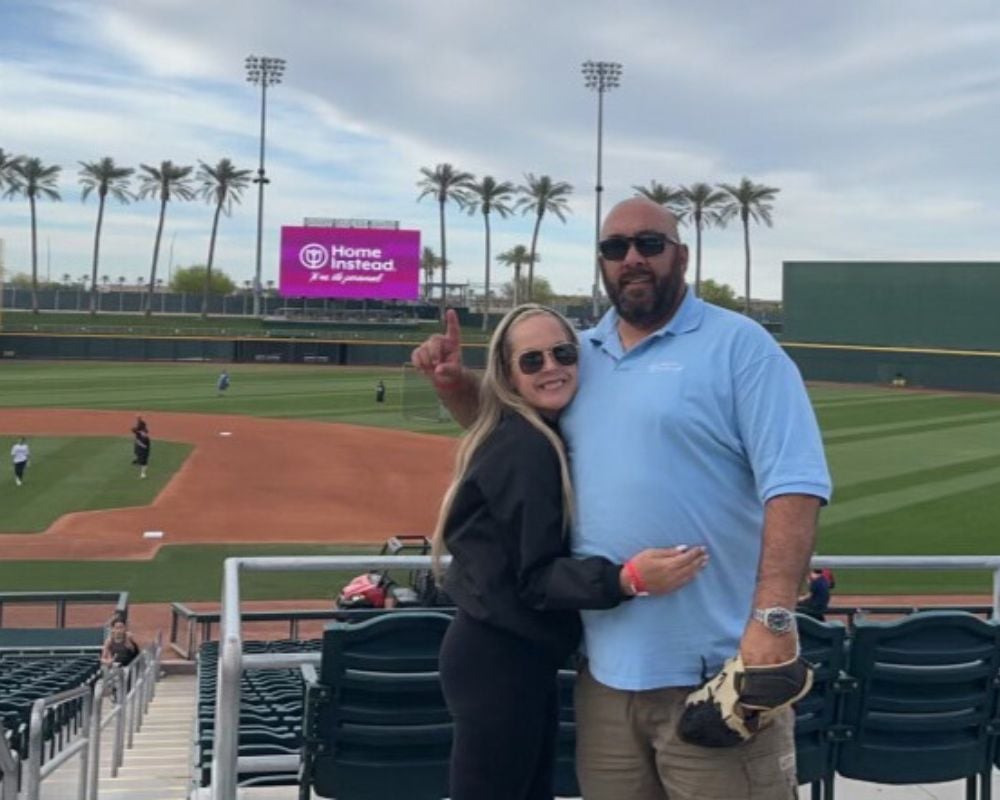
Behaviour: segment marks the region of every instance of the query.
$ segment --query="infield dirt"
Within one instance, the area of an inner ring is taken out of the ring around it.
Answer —
[[[45,533],[0,535],[0,559],[151,559],[163,543],[314,543],[381,542],[393,534],[430,532],[451,472],[456,442],[450,438],[392,430],[294,420],[288,421],[233,415],[174,414],[157,412],[145,415],[153,440],[150,471],[156,470],[156,441],[191,442],[195,449],[151,506],[71,513],[59,518]],[[136,414],[128,412],[11,409],[0,411],[0,434],[49,435],[128,435]],[[164,531],[163,539],[144,539],[144,531]]]

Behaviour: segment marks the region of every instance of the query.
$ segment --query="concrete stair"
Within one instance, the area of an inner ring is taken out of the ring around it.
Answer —
[[[114,728],[113,722],[102,731],[98,792],[99,800],[188,800],[191,790],[191,752],[195,711],[196,680],[194,675],[168,675],[157,684],[156,694],[143,721],[142,730],[134,736],[133,747],[125,750],[123,765],[114,779],[109,776]],[[78,759],[72,759],[42,784],[41,800],[76,800],[79,771]]]

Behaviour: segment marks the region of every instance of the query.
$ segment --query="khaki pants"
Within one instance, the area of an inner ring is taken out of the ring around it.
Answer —
[[[675,731],[689,688],[673,688],[643,691],[621,691],[601,685],[585,667],[579,674],[575,692],[575,709],[577,725],[577,769],[583,800],[792,800],[797,797],[793,730],[794,716],[791,710],[746,743],[732,748],[705,748],[681,742]]]

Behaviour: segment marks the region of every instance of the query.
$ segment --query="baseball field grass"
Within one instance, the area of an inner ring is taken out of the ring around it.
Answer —
[[[70,591],[103,590],[128,591],[132,602],[217,601],[221,595],[222,567],[225,558],[288,555],[345,555],[374,554],[379,549],[373,546],[261,545],[172,545],[161,547],[155,558],[147,561],[23,561],[0,564],[0,585],[3,591]],[[342,586],[356,573],[281,573],[251,573],[241,580],[241,596],[249,600],[261,600],[291,598],[334,599]],[[396,576],[405,582],[405,573]]]
[[[810,388],[835,484],[834,502],[822,512],[818,551],[826,555],[903,554],[1000,554],[1000,396],[924,392],[886,388],[824,385]],[[212,365],[0,362],[0,422],[3,407],[62,407],[240,413],[266,417],[301,418],[456,435],[454,424],[405,419],[401,413],[402,370],[398,368],[356,369],[305,366],[235,365],[230,370],[234,382],[226,398],[216,397],[214,382],[220,367]],[[984,573],[864,571],[838,572],[838,593],[989,592],[990,578]],[[56,563],[30,565],[39,589],[47,571],[61,572]],[[0,586],[23,573],[21,565],[1,564]],[[386,381],[387,403],[374,404],[374,384],[379,379]],[[178,558],[198,559],[199,548],[163,549]],[[85,588],[116,586],[117,572],[108,578]],[[291,544],[277,553],[304,552]],[[170,599],[187,599],[179,590]]]
[[[59,517],[70,512],[146,505],[151,503],[193,448],[187,444],[165,441],[155,442],[155,466],[149,470],[147,479],[139,480],[137,467],[132,465],[132,437],[119,437],[31,437],[28,441],[32,457],[22,486],[16,486],[12,470],[0,482],[0,533],[27,533],[45,530]]]

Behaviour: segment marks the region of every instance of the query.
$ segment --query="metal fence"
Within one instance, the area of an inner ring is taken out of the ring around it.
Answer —
[[[53,604],[55,613],[55,628],[66,629],[67,610],[74,605],[89,605],[115,602],[113,615],[127,616],[129,593],[125,592],[81,591],[77,592],[0,592],[0,628],[3,628],[3,613],[6,605],[22,605]]]
[[[100,777],[99,773],[101,740],[104,729],[114,723],[109,776],[116,777],[123,763],[125,750],[133,748],[134,734],[141,730],[142,722],[155,693],[155,685],[160,673],[161,637],[158,633],[155,641],[145,648],[129,666],[105,668],[93,687],[83,685],[52,696],[35,700],[30,719],[28,755],[22,766],[22,800],[39,800],[43,782],[74,757],[79,756],[77,800],[97,800]],[[59,745],[50,741],[46,747],[46,736],[52,736],[51,721],[54,711],[71,703],[80,704],[66,732],[67,740]],[[5,769],[2,800],[8,800],[7,773]],[[10,800],[16,799],[16,770],[11,783],[15,788],[9,796]],[[104,714],[104,702],[110,698],[111,709]]]
[[[264,654],[243,654],[242,649],[240,579],[243,572],[321,571],[387,569],[428,569],[431,564],[430,556],[331,556],[327,557],[263,557],[226,559],[224,566],[220,628],[220,645],[214,731],[215,737],[212,765],[211,800],[237,800],[237,774],[266,771],[296,771],[296,756],[247,757],[239,759],[238,752],[241,677],[244,670],[297,668],[318,665],[320,657],[318,653]],[[993,574],[992,615],[1000,619],[1000,556],[826,556],[813,559],[814,566],[844,569],[942,570],[989,571]]]

